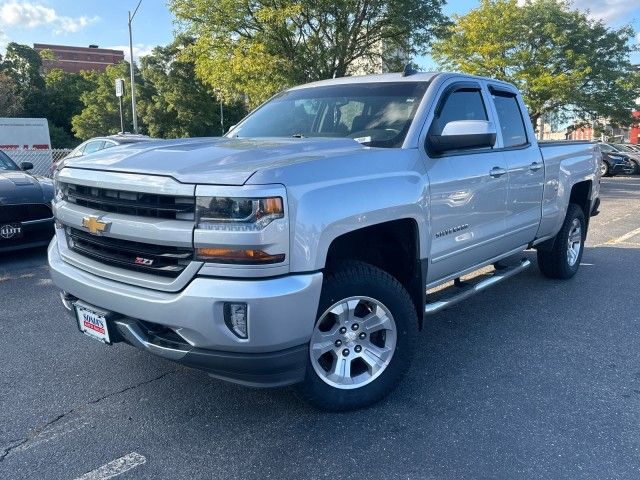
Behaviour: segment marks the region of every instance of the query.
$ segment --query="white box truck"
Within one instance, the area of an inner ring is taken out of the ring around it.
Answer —
[[[13,159],[18,164],[23,161],[28,161],[34,164],[34,173],[47,175],[49,173],[52,161],[51,143],[47,119],[43,118],[0,118],[0,150],[3,151]]]

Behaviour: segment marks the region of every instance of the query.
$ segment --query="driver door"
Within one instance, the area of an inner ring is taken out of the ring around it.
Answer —
[[[430,182],[431,244],[428,273],[428,283],[443,279],[488,260],[505,252],[501,241],[506,225],[505,218],[507,207],[508,181],[507,165],[504,156],[487,147],[446,152],[438,155],[429,152],[427,159],[427,174]],[[430,133],[440,135],[448,122],[460,120],[478,120],[493,121],[487,94],[480,83],[464,81],[451,84],[445,87],[436,105],[435,115],[429,128]]]

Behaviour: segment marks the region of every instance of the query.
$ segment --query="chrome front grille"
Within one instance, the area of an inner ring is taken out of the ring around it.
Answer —
[[[195,197],[186,197],[100,188],[60,182],[63,199],[80,206],[110,213],[116,213],[144,217],[184,220],[195,220]]]
[[[66,234],[67,242],[70,249],[80,254],[106,264],[137,271],[176,278],[189,264],[193,257],[193,249],[136,242],[98,235],[94,235],[71,227],[66,227]]]

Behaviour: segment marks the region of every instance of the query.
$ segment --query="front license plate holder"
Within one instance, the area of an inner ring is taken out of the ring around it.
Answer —
[[[24,235],[21,223],[8,223],[6,224],[0,224],[0,240],[11,240],[23,238]]]
[[[111,344],[112,340],[110,334],[109,328],[111,312],[106,311],[80,301],[76,301],[74,305],[79,330],[86,335],[105,344]]]

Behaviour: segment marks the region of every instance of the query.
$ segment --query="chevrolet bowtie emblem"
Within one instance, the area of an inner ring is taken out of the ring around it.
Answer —
[[[97,216],[90,216],[82,218],[82,226],[86,228],[92,234],[96,234],[108,231],[108,227],[110,226],[111,222],[103,222],[99,220]]]

